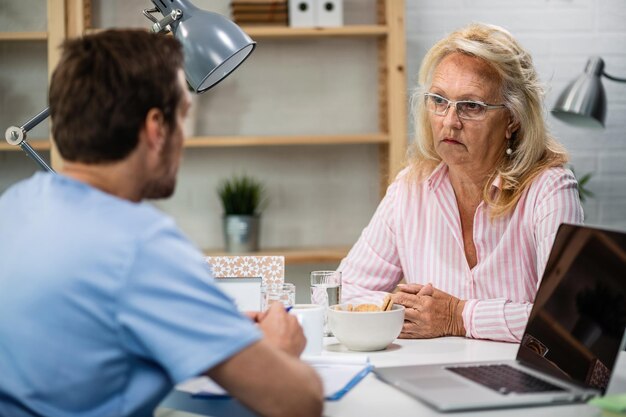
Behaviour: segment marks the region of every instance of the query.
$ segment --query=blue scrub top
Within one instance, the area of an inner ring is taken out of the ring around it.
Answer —
[[[233,302],[215,286],[212,274],[201,253],[178,229],[172,219],[145,203],[133,203],[102,192],[86,184],[60,175],[40,173],[11,187],[0,199],[0,416],[125,416],[148,415],[173,384],[197,375],[223,361],[261,338],[261,333],[251,321],[237,311]]]

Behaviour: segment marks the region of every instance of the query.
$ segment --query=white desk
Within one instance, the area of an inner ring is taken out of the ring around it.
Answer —
[[[583,404],[575,405],[542,407],[443,414],[439,413],[413,398],[378,380],[374,375],[370,374],[339,401],[329,401],[325,403],[324,416],[331,417],[384,417],[388,416],[399,417],[432,416],[486,416],[490,417],[509,416],[513,417],[544,416],[548,417],[593,416],[601,416],[600,410]],[[376,367],[467,361],[514,359],[518,346],[514,344],[473,340],[461,338],[442,338],[426,340],[397,340],[384,351],[369,353],[370,360]],[[626,392],[626,355],[622,352],[613,377],[608,392]],[[189,417],[198,415],[171,409],[167,407],[160,407],[154,415],[158,417]],[[348,351],[333,338],[328,338],[325,342],[327,351],[342,355],[355,354]]]

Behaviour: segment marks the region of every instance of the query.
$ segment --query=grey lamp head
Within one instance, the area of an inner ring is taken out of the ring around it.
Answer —
[[[234,23],[220,14],[203,10],[196,7],[187,0],[151,0],[156,8],[165,16],[170,15],[172,11],[180,10],[182,14],[178,20],[167,22],[175,38],[181,42],[184,52],[184,69],[187,81],[196,93],[202,93],[220,82],[239,66],[250,54],[254,50],[256,43]]]
[[[593,57],[588,60],[584,73],[569,84],[559,97],[551,112],[554,116],[563,121],[570,124],[581,127],[600,128],[604,127],[606,112],[606,94],[600,78],[603,74],[604,66],[604,61],[598,57]]]

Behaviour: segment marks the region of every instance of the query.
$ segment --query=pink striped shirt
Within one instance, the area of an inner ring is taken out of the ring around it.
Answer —
[[[574,175],[564,168],[550,168],[540,175],[522,195],[515,209],[505,216],[490,219],[488,208],[483,201],[476,209],[473,226],[473,240],[476,248],[477,264],[470,269],[465,256],[461,225],[455,194],[449,179],[447,165],[441,163],[423,182],[408,179],[408,168],[402,171],[390,186],[369,224],[339,267],[343,274],[342,296],[343,302],[380,301],[385,294],[392,291],[403,277],[410,283],[432,283],[434,287],[466,301],[463,317],[467,337],[519,342],[523,333],[558,226],[562,223],[582,223],[583,216]],[[499,189],[499,177],[491,186]]]

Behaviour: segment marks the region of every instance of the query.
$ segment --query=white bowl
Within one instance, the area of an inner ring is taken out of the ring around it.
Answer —
[[[330,329],[339,342],[351,350],[358,351],[370,351],[383,350],[392,342],[397,338],[401,331],[404,320],[404,316],[405,310],[404,306],[394,304],[391,310],[387,311],[369,312],[358,312],[346,311],[346,305],[335,305],[328,308],[328,319]]]

